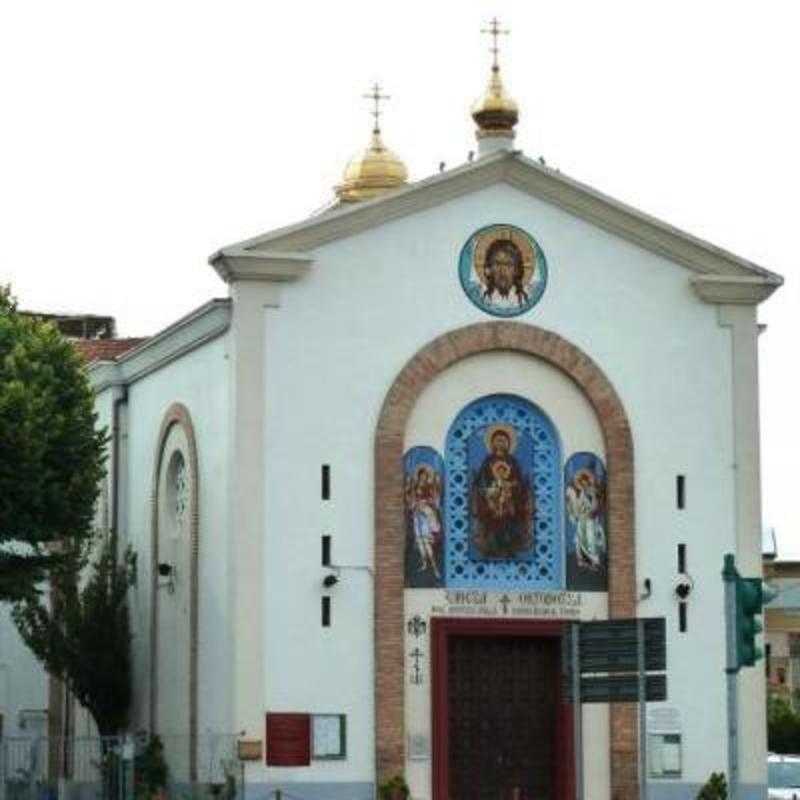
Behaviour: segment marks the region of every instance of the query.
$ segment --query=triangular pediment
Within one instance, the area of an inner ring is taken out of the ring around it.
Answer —
[[[494,184],[503,182],[698,273],[696,280],[699,294],[709,285],[715,293],[720,279],[731,279],[736,286],[759,287],[764,299],[783,282],[779,275],[674,227],[610,197],[551,168],[526,158],[517,151],[503,151],[453,169],[370,201],[336,208],[303,221],[224,248],[211,256],[210,262],[225,278],[232,272],[232,264],[273,258],[279,267],[272,279],[288,279],[292,269],[301,269],[311,260],[308,254],[318,247],[427,209]]]

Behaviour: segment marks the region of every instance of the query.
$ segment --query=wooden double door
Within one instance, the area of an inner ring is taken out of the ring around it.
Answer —
[[[561,800],[568,796],[571,770],[571,732],[568,728],[570,709],[561,703],[561,628],[551,623],[477,622],[462,620],[437,620],[434,629],[434,800]]]

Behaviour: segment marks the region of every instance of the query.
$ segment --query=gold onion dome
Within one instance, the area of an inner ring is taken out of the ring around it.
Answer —
[[[509,31],[501,29],[499,21],[494,17],[490,23],[490,27],[481,31],[492,36],[493,44],[490,52],[494,55],[489,83],[483,96],[474,103],[472,109],[472,117],[478,127],[477,135],[479,139],[484,137],[499,136],[511,138],[515,135],[513,129],[517,123],[519,115],[517,103],[507,94],[500,77],[498,37],[509,33]]]
[[[375,129],[372,134],[371,143],[363,152],[353,157],[349,162],[345,170],[342,183],[336,187],[335,191],[340,200],[353,202],[372,198],[388,191],[404,185],[408,178],[407,170],[401,159],[385,146],[381,138],[379,129]]]
[[[502,83],[498,66],[494,64],[486,91],[482,97],[473,104],[472,111],[472,117],[478,127],[477,137],[490,136],[514,136],[513,128],[517,124],[519,116],[517,104],[506,92]]]
[[[364,95],[375,102],[375,122],[369,146],[350,160],[345,170],[342,183],[335,188],[336,194],[341,201],[356,202],[369,199],[405,185],[408,175],[406,167],[400,158],[384,145],[378,121],[379,115],[379,101],[387,97],[379,93],[379,88],[376,84],[371,95]]]

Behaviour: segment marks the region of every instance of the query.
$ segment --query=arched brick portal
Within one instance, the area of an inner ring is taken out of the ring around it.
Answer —
[[[609,573],[609,612],[611,617],[635,616],[635,552],[633,446],[627,415],[615,389],[598,366],[584,352],[556,334],[528,324],[497,321],[468,326],[440,336],[417,353],[397,376],[385,399],[376,430],[375,453],[375,563],[376,752],[379,781],[405,769],[404,722],[404,633],[403,606],[404,572],[403,445],[407,422],[420,393],[435,377],[460,359],[481,353],[508,349],[540,358],[563,371],[581,389],[595,410],[605,440],[608,478]],[[611,706],[610,731],[611,800],[637,800],[637,769],[636,716],[632,704],[619,704]]]

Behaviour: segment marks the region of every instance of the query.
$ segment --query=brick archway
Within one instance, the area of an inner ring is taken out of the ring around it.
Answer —
[[[509,350],[537,357],[560,369],[581,389],[596,413],[605,440],[608,476],[609,574],[609,613],[612,618],[634,616],[636,603],[633,447],[629,421],[616,391],[601,369],[581,350],[555,333],[525,323],[494,321],[471,325],[442,335],[421,349],[401,370],[384,400],[375,435],[375,582],[376,756],[379,781],[405,770],[404,723],[404,627],[403,610],[405,529],[404,525],[402,460],[405,430],[410,415],[421,392],[438,374],[465,357],[492,351]],[[638,796],[636,726],[634,707],[626,703],[611,706],[610,735],[611,800],[633,800]]]

